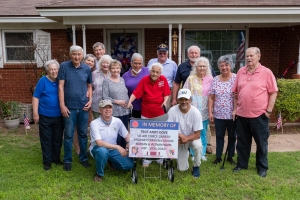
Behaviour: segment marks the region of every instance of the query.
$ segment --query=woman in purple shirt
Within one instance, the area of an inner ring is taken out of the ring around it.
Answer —
[[[141,79],[146,76],[149,75],[149,71],[147,67],[143,67],[143,59],[142,55],[138,53],[134,53],[132,56],[131,61],[131,65],[132,67],[122,76],[125,81],[125,84],[128,90],[128,92],[129,98],[133,92],[136,88]],[[142,99],[137,99],[132,102],[133,109],[132,112],[132,117],[137,118],[141,118],[141,105]]]

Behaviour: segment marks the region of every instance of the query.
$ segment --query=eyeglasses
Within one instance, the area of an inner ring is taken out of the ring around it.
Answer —
[[[196,67],[201,68],[206,68],[208,66],[203,65],[199,65]]]

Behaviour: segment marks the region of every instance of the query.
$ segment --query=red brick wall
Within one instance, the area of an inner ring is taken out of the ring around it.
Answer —
[[[249,33],[249,42],[248,47],[256,47],[260,48],[261,52],[261,58],[260,60],[261,64],[271,69],[276,77],[278,76],[279,61],[280,49],[280,28],[250,28]]]

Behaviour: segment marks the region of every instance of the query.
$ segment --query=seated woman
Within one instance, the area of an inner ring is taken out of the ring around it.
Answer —
[[[109,67],[110,73],[111,75],[103,81],[102,92],[103,99],[107,99],[112,101],[113,105],[113,116],[118,118],[123,122],[124,126],[128,129],[129,114],[129,109],[127,108],[127,104],[129,99],[128,95],[128,91],[125,85],[125,81],[124,80],[120,75],[122,65],[121,64],[118,60],[112,60],[110,63]],[[125,140],[123,138],[119,137],[118,136],[117,144],[125,148],[126,144]]]
[[[152,118],[160,116],[164,114],[163,106],[166,106],[170,93],[170,90],[167,79],[161,74],[163,70],[163,66],[159,63],[153,63],[150,68],[150,75],[144,77],[139,83],[137,87],[134,91],[130,97],[127,108],[129,108],[132,106],[132,102],[136,99],[143,98],[141,109],[141,118]],[[148,167],[152,160],[143,159],[143,167]],[[162,164],[162,158],[156,161]]]
[[[48,74],[47,76],[43,76],[38,82],[35,89],[32,100],[33,110],[33,118],[35,123],[39,123],[39,133],[42,152],[43,158],[43,167],[47,172],[51,167],[51,163],[54,163],[60,165],[64,164],[60,160],[60,156],[62,144],[63,130],[63,119],[60,108],[58,94],[58,86],[57,77],[59,69],[59,63],[55,60],[50,60],[45,63],[45,68]]]

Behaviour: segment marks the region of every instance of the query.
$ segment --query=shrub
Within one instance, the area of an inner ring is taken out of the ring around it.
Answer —
[[[284,123],[286,121],[290,121],[292,122],[300,118],[300,80],[298,79],[278,79],[277,81],[279,93],[278,94],[275,105],[275,109],[277,113],[281,112],[281,116]]]

